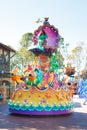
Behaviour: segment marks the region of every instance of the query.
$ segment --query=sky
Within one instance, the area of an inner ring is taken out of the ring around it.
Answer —
[[[64,42],[67,43],[69,43],[71,48],[72,48],[78,44],[79,42],[83,42],[86,46],[87,42],[87,0],[0,0],[0,42],[4,44],[9,45],[13,48],[17,50],[19,46],[19,43],[24,33],[30,32],[34,33],[34,32],[38,27],[38,26],[42,25],[42,23],[36,24],[35,21],[39,18],[44,21],[44,17],[49,17],[49,20],[50,24],[55,26],[59,30],[59,34],[64,38]]]

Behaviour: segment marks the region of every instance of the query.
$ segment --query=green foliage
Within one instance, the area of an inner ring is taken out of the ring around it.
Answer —
[[[27,50],[27,49],[22,47],[16,54],[15,56],[11,61],[11,70],[15,69],[13,68],[18,68],[23,71],[26,66],[29,62],[34,60],[35,59],[35,55],[31,52]]]
[[[82,61],[82,54],[81,56],[83,48],[80,46],[76,46],[72,51],[72,55],[71,53],[73,61],[73,62],[78,68],[81,63]]]
[[[22,69],[21,68],[21,66],[22,60],[19,54],[18,53],[17,51],[16,54],[12,59],[11,57],[10,64],[10,69],[11,71],[15,69],[16,68]]]
[[[11,65],[10,69],[13,70],[14,68],[18,68],[23,71],[23,70],[29,62],[34,60],[35,57],[33,53],[28,50],[29,46],[32,44],[32,40],[33,34],[31,33],[27,33],[23,35],[21,40],[20,43],[20,49],[17,51],[15,56],[13,56],[15,57],[11,59]]]
[[[83,64],[82,66],[83,62],[83,59],[82,61],[83,57],[83,47],[81,45],[77,45],[72,51],[70,57],[71,61],[73,65],[76,69],[76,72],[79,78],[81,71]]]
[[[58,50],[57,55],[58,59],[59,69],[63,69],[64,67],[64,58],[61,52],[59,51]]]
[[[87,79],[87,70],[86,67],[83,71],[82,69],[81,76],[81,77]]]
[[[18,53],[25,63],[25,64],[31,60],[34,60],[34,54],[30,51],[23,47],[19,50],[19,52]]]
[[[25,33],[22,37],[21,42],[20,40],[20,45],[25,48],[28,48],[32,43],[33,34],[31,33]]]

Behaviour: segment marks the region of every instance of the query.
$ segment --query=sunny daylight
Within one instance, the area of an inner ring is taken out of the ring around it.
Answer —
[[[43,0],[45,1],[37,0],[0,0],[0,130],[87,130],[87,122],[86,124],[87,116],[87,35],[87,0]]]

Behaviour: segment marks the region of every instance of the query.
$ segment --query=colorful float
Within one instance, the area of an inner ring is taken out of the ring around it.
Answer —
[[[30,48],[30,51],[35,54],[36,60],[29,64],[24,72],[24,74],[20,75],[13,75],[12,78],[15,83],[15,89],[13,93],[11,98],[8,103],[9,111],[12,113],[20,114],[35,115],[54,115],[67,114],[73,112],[74,105],[72,100],[73,98],[71,90],[66,88],[61,82],[58,76],[58,60],[56,54],[57,49],[60,38],[60,36],[57,29],[48,22],[48,18],[45,18],[45,20],[43,23],[43,25],[38,28],[34,33],[33,41],[34,45],[34,47]]]

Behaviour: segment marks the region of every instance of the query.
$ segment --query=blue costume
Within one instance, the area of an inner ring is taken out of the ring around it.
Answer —
[[[80,86],[79,95],[80,98],[85,98],[85,100],[83,104],[85,105],[87,101],[87,79],[83,79],[81,82]]]

